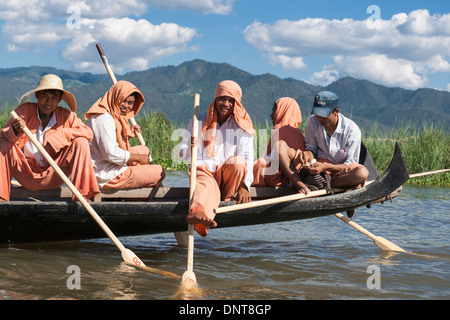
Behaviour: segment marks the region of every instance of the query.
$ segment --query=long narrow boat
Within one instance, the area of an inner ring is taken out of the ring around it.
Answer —
[[[81,204],[70,200],[71,194],[69,189],[64,187],[44,192],[35,192],[19,187],[12,187],[10,202],[0,202],[0,244],[8,244],[53,241],[62,241],[101,238],[106,236]],[[308,198],[218,214],[216,218],[219,228],[251,225],[314,218],[344,212],[375,203],[385,201],[398,192],[409,177],[399,146],[396,144],[394,154],[390,164],[383,174],[379,176],[371,157],[363,145],[361,161],[369,170],[372,183],[361,189],[313,198]],[[162,187],[131,190],[102,190],[101,199],[90,203],[92,207],[117,236],[126,236],[184,231],[188,229],[185,220],[188,209],[188,188],[172,188]],[[295,187],[263,188],[251,188],[252,201],[262,199],[283,196],[296,193]],[[234,205],[234,202],[222,202],[220,206]]]

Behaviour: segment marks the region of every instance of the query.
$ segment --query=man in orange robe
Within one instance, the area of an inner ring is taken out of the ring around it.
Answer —
[[[60,168],[70,179],[81,195],[88,200],[100,192],[95,177],[90,155],[89,144],[93,136],[92,131],[79,119],[75,113],[77,105],[74,96],[63,88],[62,80],[57,75],[47,74],[40,81],[38,87],[22,96],[21,103],[15,111],[20,118],[16,120],[10,119],[0,134],[0,201],[9,201],[10,197],[11,180],[13,177],[24,187],[31,190],[50,190],[62,186],[64,182],[46,161],[37,149],[23,132],[25,125],[46,150]],[[59,106],[61,99],[67,103],[71,111]],[[26,102],[33,93],[38,103]],[[76,200],[75,195],[71,199]]]
[[[197,165],[196,186],[192,201],[191,208],[186,220],[190,224],[194,224],[196,232],[205,237],[209,228],[216,226],[214,209],[218,207],[221,201],[234,199],[239,203],[245,203],[251,201],[250,188],[253,178],[253,142],[254,130],[251,119],[247,112],[241,103],[242,91],[239,85],[233,81],[227,80],[219,83],[216,89],[214,99],[209,106],[207,112],[199,115],[201,132],[198,136],[203,139],[199,145],[197,157]],[[192,119],[185,134],[179,146],[179,155],[183,158],[189,158],[191,144],[199,142],[191,140],[192,132]]]
[[[91,155],[98,183],[101,188],[110,189],[128,189],[159,186],[165,177],[165,172],[162,166],[150,164],[150,152],[148,147],[142,145],[131,147],[128,139],[135,136],[134,130],[142,131],[138,125],[130,127],[128,120],[136,115],[143,105],[145,100],[143,95],[132,83],[122,80],[113,85],[108,92],[94,103],[86,114],[87,124],[94,132],[94,137],[91,143]]]
[[[268,143],[266,156],[256,160],[253,167],[254,181],[252,185],[256,187],[273,186],[285,186],[289,183],[289,179],[283,173],[279,167],[278,150],[274,147],[278,146],[278,141],[284,141],[288,146],[296,151],[305,151],[305,139],[303,134],[299,127],[302,121],[301,111],[299,105],[294,99],[288,97],[284,97],[279,99],[275,102],[270,116],[274,126],[269,143]],[[306,185],[303,185],[303,189],[307,191]]]

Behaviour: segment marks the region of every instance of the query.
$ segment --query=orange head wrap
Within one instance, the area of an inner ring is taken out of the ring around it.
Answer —
[[[276,106],[274,117],[275,121],[274,125],[274,129],[278,129],[281,127],[288,125],[294,127],[298,127],[302,121],[302,117],[298,103],[293,99],[288,97],[284,97],[279,99],[275,102]]]
[[[240,87],[236,82],[230,80],[226,80],[219,83],[215,92],[214,101],[209,104],[205,120],[202,127],[202,133],[203,143],[208,156],[213,157],[215,156],[213,145],[214,145],[218,118],[215,108],[215,102],[217,97],[227,96],[234,99],[235,103],[233,111],[233,115],[238,125],[245,131],[254,136],[254,130],[251,119],[247,112],[241,103],[242,91]]]
[[[96,114],[103,114],[107,112],[114,118],[116,126],[116,136],[119,147],[125,150],[130,150],[129,138],[134,136],[131,131],[128,121],[132,117],[136,116],[143,105],[145,100],[143,94],[130,82],[121,80],[111,87],[109,91],[105,93],[105,95],[94,103],[84,117],[87,119]],[[120,106],[127,97],[134,93],[137,93],[135,102],[133,107],[124,117],[120,112]]]
[[[298,104],[294,99],[287,97],[279,98],[275,103],[275,110],[273,114],[274,125],[274,129],[271,134],[271,138],[267,147],[267,154],[271,154],[272,140],[285,140],[291,148],[300,149],[304,149],[304,137],[299,128],[297,127],[302,123],[302,118],[300,108]]]

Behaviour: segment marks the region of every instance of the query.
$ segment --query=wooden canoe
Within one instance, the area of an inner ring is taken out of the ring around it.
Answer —
[[[102,238],[106,235],[79,202],[72,202],[70,189],[64,187],[53,190],[35,192],[22,188],[13,187],[11,193],[11,201],[0,202],[0,244],[9,244],[54,241],[63,241]],[[370,155],[364,147],[362,151],[361,161],[370,171],[369,180],[375,180],[371,184],[361,189],[330,195],[293,201],[218,214],[215,219],[219,228],[251,225],[314,218],[344,212],[374,203],[387,200],[398,192],[409,177],[399,146],[396,144],[394,154],[390,164],[383,174],[379,177]],[[100,216],[116,236],[126,236],[184,231],[188,229],[185,220],[188,209],[189,188],[174,188],[163,187],[132,190],[102,190],[101,199],[90,203],[92,207]],[[296,193],[293,187],[265,188],[251,188],[252,200],[276,197]],[[234,202],[222,202],[220,206],[234,205]]]

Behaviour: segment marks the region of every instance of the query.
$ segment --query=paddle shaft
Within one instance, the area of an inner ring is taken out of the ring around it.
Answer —
[[[38,149],[45,159],[69,188],[76,197],[82,204],[88,212],[94,219],[113,242],[119,249],[122,253],[122,255],[129,253],[130,250],[126,249],[123,245],[112,232],[109,228],[81,194],[55,162],[40,143],[40,142],[36,140],[30,130],[25,126],[23,129],[23,131],[29,139],[36,147]],[[136,255],[132,260],[133,263],[137,265],[144,265]],[[11,111],[11,115],[14,119],[18,119],[19,117],[15,111]]]
[[[285,202],[294,201],[306,198],[310,198],[322,196],[328,194],[328,190],[322,189],[324,190],[313,191],[307,194],[307,195],[300,193],[284,196],[251,202],[233,205],[223,207],[219,207],[213,211],[217,214],[233,211],[258,207],[260,206],[276,204]],[[335,193],[345,191],[345,189],[337,188],[333,189]]]
[[[106,69],[110,77],[113,84],[117,84],[117,80],[111,68],[102,48],[100,44],[96,44],[97,49],[100,55]],[[141,133],[136,131],[137,132],[135,132],[139,140],[141,145],[146,145],[142,135]],[[130,117],[130,121],[133,126],[137,124],[133,116],[131,119]]]
[[[306,198],[311,198],[321,196],[328,194],[327,190],[319,190],[317,191],[313,191],[307,194],[309,195],[301,194],[297,194],[268,199],[252,202],[247,203],[228,206],[215,209],[216,214],[233,211],[257,207],[267,205],[269,205],[298,200]],[[381,237],[375,235],[371,233],[367,230],[360,226],[354,222],[348,219],[338,212],[335,216],[365,235],[367,236],[375,242],[375,244],[383,250],[388,250],[402,252],[407,252],[393,243]],[[346,191],[346,189],[340,188],[335,188],[332,190],[336,193]],[[366,186],[372,183],[374,181],[367,181]]]
[[[191,166],[190,185],[189,204],[189,208],[191,207],[193,195],[195,190],[196,185],[197,153],[198,146],[194,143],[191,149]],[[188,229],[188,247],[187,268],[187,272],[193,272],[193,262],[194,240],[194,224],[189,224]],[[198,126],[199,108],[199,101],[200,97],[198,93],[195,96],[194,110],[193,121],[193,130],[192,134],[196,142],[197,139]]]
[[[336,213],[335,216],[346,223],[354,228],[374,241],[376,245],[382,249],[382,250],[386,250],[402,252],[406,252],[406,251],[384,238],[373,234],[364,228],[357,224],[351,220],[350,220],[340,213]]]
[[[321,196],[328,194],[327,190],[320,190],[316,191],[313,191],[307,194],[296,194],[267,199],[246,203],[227,206],[218,208],[214,210],[214,214],[218,214],[233,211],[252,208],[266,205],[270,205],[285,202],[298,200],[306,198],[311,198]],[[441,170],[431,171],[422,173],[412,174],[408,177],[413,178],[428,175],[450,171],[450,169],[443,169]],[[347,190],[343,188],[335,188],[333,190],[336,194]],[[369,181],[364,185],[368,185],[374,181]]]
[[[431,171],[427,172],[412,174],[409,175],[409,178],[414,178],[423,176],[428,175],[440,173],[446,172],[450,171],[450,169],[443,169],[441,170]]]
[[[300,200],[306,198],[310,198],[317,197],[329,194],[329,192],[325,189],[314,191],[307,194],[300,193],[284,196],[283,196],[251,202],[216,208],[214,211],[216,214],[245,209],[268,205],[276,204],[286,202]],[[347,191],[349,189],[343,188],[333,188],[333,193],[339,193]],[[375,180],[365,182],[365,186],[367,186],[374,182]]]

